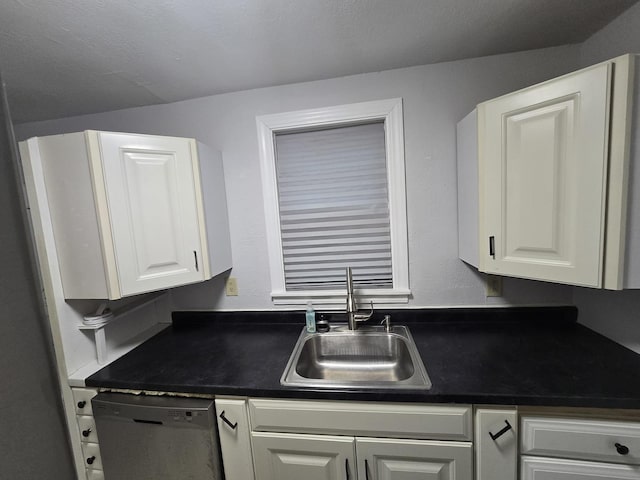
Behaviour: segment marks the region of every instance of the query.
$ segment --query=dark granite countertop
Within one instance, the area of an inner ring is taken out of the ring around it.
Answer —
[[[287,398],[309,398],[345,400],[552,406],[619,408],[640,408],[640,356],[576,322],[577,312],[574,307],[545,307],[541,308],[492,308],[482,309],[400,310],[391,312],[393,323],[408,325],[433,384],[429,391],[407,391],[351,389],[332,390],[282,387],[280,378],[304,324],[304,313],[248,312],[219,313],[213,312],[174,312],[173,325],[87,379],[86,386],[139,390]]]

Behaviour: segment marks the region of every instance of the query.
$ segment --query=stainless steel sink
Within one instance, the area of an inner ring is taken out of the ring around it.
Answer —
[[[362,327],[354,331],[348,330],[345,325],[333,326],[329,332],[311,334],[303,331],[295,346],[281,379],[281,383],[286,386],[318,388],[365,388],[388,389],[430,389],[431,383],[407,327],[403,326],[393,326],[388,333],[383,327]]]

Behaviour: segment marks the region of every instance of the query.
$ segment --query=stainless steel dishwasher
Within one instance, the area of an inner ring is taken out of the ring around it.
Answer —
[[[188,480],[222,480],[219,445],[217,438],[213,400],[202,399],[135,395],[111,393],[99,393],[92,401],[101,457],[106,480]]]

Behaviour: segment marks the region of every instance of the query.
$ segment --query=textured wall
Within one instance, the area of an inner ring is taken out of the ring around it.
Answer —
[[[640,53],[640,3],[639,2],[582,43],[580,55],[582,66],[586,66],[613,58],[613,57],[628,53]]]
[[[584,288],[574,288],[574,300],[579,310],[579,321],[589,327],[639,353],[640,353],[640,322],[638,317],[640,310],[640,291],[635,290],[619,291],[600,291]],[[581,62],[584,67],[626,53],[640,53],[640,3],[638,3],[589,39],[581,45]],[[636,78],[636,86],[640,85],[640,79]]]
[[[19,198],[21,194],[17,187],[10,150],[10,142],[3,113],[0,109],[0,226],[0,262],[2,269],[0,276],[0,304],[2,311],[0,322],[0,433],[0,479],[38,479],[65,480],[75,478],[63,417],[61,401],[53,365],[52,346],[40,304],[30,261],[28,240],[25,231]]]
[[[18,131],[21,137],[82,130],[87,128],[191,136],[220,149],[223,153],[229,207],[233,256],[233,276],[238,278],[239,297],[225,297],[221,279],[179,289],[173,293],[177,308],[248,309],[272,308],[266,245],[266,239],[255,115],[397,97],[403,97],[406,163],[410,280],[413,297],[408,306],[486,305],[483,277],[459,260],[457,254],[456,165],[455,124],[481,101],[574,70],[578,60],[578,46],[564,47],[488,57],[232,93],[158,106],[145,107],[47,122],[20,125]],[[491,303],[526,304],[571,304],[571,287],[520,280],[506,279],[504,287],[504,297]]]

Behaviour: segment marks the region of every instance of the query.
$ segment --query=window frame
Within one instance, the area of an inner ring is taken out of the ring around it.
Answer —
[[[389,210],[391,237],[393,289],[357,289],[359,303],[372,301],[379,303],[407,303],[410,295],[409,278],[405,170],[402,98],[390,99],[256,116],[256,121],[258,136],[260,161],[271,284],[271,295],[274,305],[305,305],[308,300],[324,305],[342,305],[345,300],[345,290],[315,290],[285,291],[285,284],[276,169],[275,135],[279,133],[318,128],[347,126],[378,121],[384,122],[387,173],[388,177]]]

